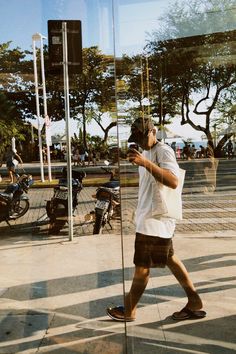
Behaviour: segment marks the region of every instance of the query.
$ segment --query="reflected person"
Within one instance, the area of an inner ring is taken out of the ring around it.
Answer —
[[[23,164],[23,162],[19,154],[17,154],[17,152],[13,150],[12,146],[10,144],[6,146],[6,151],[4,156],[3,159],[5,159],[8,172],[10,180],[9,182],[12,183],[14,183],[15,177],[15,173],[16,167],[18,163]]]
[[[137,305],[148,283],[150,274],[150,268],[162,268],[167,266],[185,291],[187,298],[187,302],[182,310],[173,313],[172,318],[175,320],[182,320],[196,318],[202,318],[206,316],[206,312],[202,310],[203,304],[185,267],[174,252],[172,240],[175,228],[175,220],[161,215],[155,215],[153,212],[153,205],[158,210],[158,204],[155,205],[153,187],[162,184],[174,189],[178,186],[179,169],[174,152],[171,148],[165,144],[159,142],[156,137],[156,129],[152,121],[147,118],[140,118],[135,120],[131,127],[131,135],[127,142],[133,142],[139,145],[143,151],[142,153],[133,148],[128,154],[129,161],[139,166],[139,185],[138,204],[136,214],[136,233],[134,259],[135,269],[132,284],[130,290],[125,297],[125,305],[107,308],[107,313],[113,320],[120,321],[135,321]]]

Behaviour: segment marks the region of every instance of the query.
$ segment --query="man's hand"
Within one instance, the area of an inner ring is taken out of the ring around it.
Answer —
[[[145,166],[145,163],[146,159],[140,152],[133,148],[132,148],[128,150],[128,159],[132,164],[136,164],[140,166]]]

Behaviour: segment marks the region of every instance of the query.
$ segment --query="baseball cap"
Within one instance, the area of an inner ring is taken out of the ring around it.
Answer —
[[[151,119],[149,118],[139,118],[135,120],[131,126],[131,134],[129,138],[128,137],[128,142],[136,142],[139,140],[140,136],[144,136],[145,135],[151,130],[154,128],[154,125]]]

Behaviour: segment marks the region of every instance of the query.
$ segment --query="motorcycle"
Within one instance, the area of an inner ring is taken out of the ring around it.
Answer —
[[[93,234],[100,234],[105,225],[108,224],[112,230],[111,219],[116,216],[120,216],[120,185],[119,180],[115,179],[115,175],[114,170],[112,170],[107,167],[101,167],[105,172],[110,174],[110,181],[105,183],[96,190],[96,194],[91,197],[96,198],[95,210],[90,213],[94,221]],[[105,163],[108,167],[109,162],[105,161]]]
[[[58,234],[67,222],[68,220],[68,197],[67,174],[67,169],[63,168],[61,177],[59,180],[58,184],[54,189],[54,193],[52,198],[46,204],[46,209],[47,215],[49,219],[49,234]],[[72,187],[72,203],[73,215],[78,205],[78,196],[83,188],[82,181],[86,177],[86,173],[82,171],[78,171],[72,170],[72,181],[71,179]]]
[[[24,170],[22,175],[20,175],[15,173],[16,179],[16,183],[12,183],[8,185],[4,191],[0,193],[0,221],[6,221],[10,227],[9,220],[14,220],[19,218],[26,214],[28,210],[30,205],[28,195],[27,197],[28,190],[33,183],[32,175],[24,173]]]

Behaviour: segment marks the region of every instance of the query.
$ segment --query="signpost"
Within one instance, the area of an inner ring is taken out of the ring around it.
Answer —
[[[82,74],[82,43],[81,20],[48,20],[48,37],[49,50],[50,72],[56,74],[62,75],[64,70],[63,49],[64,48],[63,41],[63,32],[62,28],[64,23],[66,24],[67,56],[67,64],[69,77],[72,74]]]
[[[55,75],[59,75],[63,73],[64,87],[65,114],[66,126],[67,156],[67,174],[68,196],[68,215],[69,235],[69,239],[73,241],[73,217],[72,194],[72,186],[71,179],[72,181],[71,147],[70,118],[69,89],[69,75],[74,74],[80,74],[82,71],[82,46],[81,25],[81,21],[77,20],[48,20],[49,51],[50,71]]]

